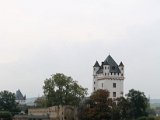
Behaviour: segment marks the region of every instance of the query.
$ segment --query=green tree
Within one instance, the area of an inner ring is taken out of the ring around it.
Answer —
[[[43,90],[44,88],[44,94],[46,98],[47,106],[60,105],[78,105],[81,99],[86,95],[87,95],[87,89],[82,87],[83,86],[77,85],[79,84],[70,77],[63,75],[65,74],[58,73],[56,74],[51,76],[51,78],[45,80],[44,83]]]
[[[47,107],[46,106],[46,99],[43,95],[42,97],[38,97],[35,101],[34,104],[35,102],[36,107],[41,108]]]
[[[104,120],[102,119],[107,120],[105,119],[110,120],[111,120],[111,113],[112,103],[112,99],[109,98],[109,92],[105,90],[98,90],[94,92],[90,97],[89,104],[88,102],[87,107],[84,107],[86,108],[82,110],[85,111],[81,114],[83,114],[83,120]]]
[[[112,120],[127,120],[131,117],[129,115],[131,107],[129,102],[126,98],[122,97],[119,97],[121,98],[117,98],[113,103],[114,103],[112,106]]]
[[[15,100],[15,94],[11,92],[4,90],[5,91],[1,91],[0,94],[0,111],[8,111],[12,112],[13,115],[15,111],[16,113],[18,111],[17,104]]]
[[[120,108],[117,106],[116,101],[115,103],[113,102],[111,111],[112,117],[111,115],[111,120],[121,120]]]
[[[81,120],[88,120],[87,115],[89,113],[87,113],[90,107],[90,106],[92,103],[91,99],[87,97],[88,98],[83,99],[80,103],[78,107],[78,119]]]
[[[138,91],[133,89],[131,89],[127,95],[127,99],[129,102],[131,106],[130,113],[131,118],[134,118],[135,119],[142,116],[146,116],[148,115],[147,110],[147,109],[149,105],[149,101],[143,92]]]

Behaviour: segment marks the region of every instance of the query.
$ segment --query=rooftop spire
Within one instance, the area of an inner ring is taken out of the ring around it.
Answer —
[[[120,62],[119,66],[123,66],[122,67],[124,66],[122,62]]]
[[[99,63],[98,62],[97,60],[95,64],[93,67],[100,67]]]

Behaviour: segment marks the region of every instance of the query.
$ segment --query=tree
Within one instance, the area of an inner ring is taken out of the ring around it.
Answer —
[[[133,89],[131,89],[127,95],[127,99],[129,102],[131,106],[130,113],[131,118],[134,118],[135,119],[142,116],[146,116],[148,115],[147,110],[147,109],[149,105],[149,101],[143,92],[138,91]]]
[[[46,98],[47,106],[60,105],[78,105],[81,99],[86,95],[87,95],[87,89],[82,87],[83,86],[77,85],[79,84],[70,77],[63,75],[65,74],[58,73],[56,74],[51,76],[51,78],[45,80],[44,83],[43,90],[44,88],[44,94]]]
[[[13,111],[11,110],[15,109],[16,105],[15,98],[15,94],[5,90],[3,91],[1,91],[0,94],[0,110],[9,111]]]
[[[11,114],[15,114],[12,112],[16,112],[18,109],[17,108],[17,104],[15,100],[15,94],[11,92],[4,90],[5,91],[1,91],[0,94],[0,110],[3,111],[9,111],[13,113]]]
[[[34,102],[36,107],[41,108],[47,107],[46,106],[46,99],[43,95],[42,97],[38,97],[35,101],[36,102]]]
[[[130,109],[131,109],[129,101],[123,97],[119,97],[121,98],[117,98],[112,106],[112,120],[128,120],[130,118],[129,113],[130,113]]]
[[[85,111],[81,114],[83,114],[83,120],[102,120],[104,119],[111,120],[111,113],[112,103],[112,99],[109,98],[109,92],[105,90],[98,90],[94,92],[90,97],[90,99],[87,104],[87,107],[84,107],[86,108],[82,110]]]
[[[111,111],[111,120],[120,120],[121,116],[120,115],[120,109],[117,105],[115,101],[114,103],[114,99],[113,101]]]

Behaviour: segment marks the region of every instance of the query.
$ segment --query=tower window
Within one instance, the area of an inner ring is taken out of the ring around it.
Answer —
[[[112,70],[115,70],[115,66],[112,66]]]
[[[105,75],[106,77],[106,72]]]
[[[94,70],[95,72],[95,67]]]
[[[116,92],[113,92],[113,97],[116,97]]]
[[[95,88],[94,86],[94,90],[95,92]]]
[[[95,85],[95,82],[94,83]]]
[[[120,75],[123,76],[123,73]]]
[[[102,84],[102,89],[103,87],[103,82]]]
[[[123,68],[120,69],[123,70]]]
[[[113,88],[116,88],[116,83],[113,83]]]

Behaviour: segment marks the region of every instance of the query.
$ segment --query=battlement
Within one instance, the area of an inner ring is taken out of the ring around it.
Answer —
[[[103,74],[98,74],[95,76],[98,80],[105,79],[115,79],[124,80],[124,75],[121,73],[110,73],[106,74],[106,75],[102,73]]]
[[[103,77],[124,77],[124,74],[122,73],[114,73],[110,72],[112,73],[102,73],[94,75],[94,76]]]

